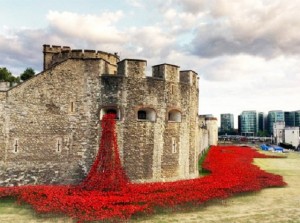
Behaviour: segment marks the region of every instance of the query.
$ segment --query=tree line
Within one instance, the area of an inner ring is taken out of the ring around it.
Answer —
[[[20,83],[22,81],[27,81],[25,80],[29,79],[35,75],[35,73],[34,69],[30,67],[25,69],[23,73],[22,72],[19,76],[15,76],[5,67],[0,67],[0,82],[9,82],[12,86],[15,83]]]

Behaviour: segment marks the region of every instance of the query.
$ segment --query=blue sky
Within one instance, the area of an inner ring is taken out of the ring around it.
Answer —
[[[163,1],[155,0],[116,0],[106,1],[84,0],[50,0],[46,1],[30,0],[0,0],[0,67],[8,67],[16,76],[28,67],[32,67],[37,71],[41,71],[42,63],[42,44],[59,45],[67,45],[74,49],[92,49],[118,53],[123,58],[147,59],[150,71],[151,66],[162,63],[169,63],[179,65],[182,70],[189,69],[195,70],[199,74],[200,80],[200,98],[199,113],[204,114],[212,114],[219,118],[221,113],[232,113],[236,116],[244,110],[270,111],[280,109],[288,111],[299,110],[300,76],[299,56],[300,52],[300,1],[268,0],[241,0],[237,1],[217,0],[167,0]]]

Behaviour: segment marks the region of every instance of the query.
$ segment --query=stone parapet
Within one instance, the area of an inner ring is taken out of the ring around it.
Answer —
[[[79,49],[72,49],[68,46],[62,46],[64,47],[54,45],[50,46],[51,45],[43,45],[44,61],[44,70],[45,70],[60,62],[70,58],[83,59],[102,59],[113,65],[116,65],[119,61],[119,57],[116,53],[114,54],[108,53],[103,51],[99,51],[86,49],[85,50]]]

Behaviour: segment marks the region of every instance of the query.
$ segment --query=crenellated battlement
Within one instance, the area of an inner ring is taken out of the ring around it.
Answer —
[[[145,78],[146,76],[147,64],[147,60],[135,59],[125,59],[121,60],[117,54],[113,54],[101,51],[92,50],[72,49],[69,46],[45,45],[43,46],[44,60],[44,69],[47,69],[58,63],[68,59],[102,59],[104,60],[101,66],[100,73],[101,75],[105,75],[110,74],[114,75],[116,74],[120,76],[139,78]],[[183,83],[198,87],[198,80],[197,73],[191,70],[187,70],[181,71],[179,66],[172,64],[165,63],[152,66],[152,75],[146,78],[153,78],[164,80],[170,82]]]
[[[164,80],[166,81],[179,83],[179,82],[188,84],[192,86],[198,86],[198,80],[197,73],[191,70],[181,71],[179,66],[171,64],[163,63],[165,64],[161,64],[152,66],[152,75],[147,78],[154,78]],[[147,61],[138,59],[125,59],[117,63],[117,74],[121,76],[140,78],[146,77]]]
[[[102,51],[91,50],[87,49],[84,50],[80,49],[72,49],[68,46],[60,46],[54,45],[50,46],[45,44],[44,46],[43,44],[44,62],[44,70],[48,69],[49,68],[55,64],[63,61],[67,59],[102,59],[106,61],[112,65],[116,65],[119,61],[119,57],[117,53],[113,54]]]

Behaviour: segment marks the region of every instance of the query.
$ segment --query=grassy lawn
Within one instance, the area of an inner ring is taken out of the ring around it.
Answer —
[[[74,222],[64,217],[49,215],[38,215],[33,211],[31,209],[29,205],[23,205],[21,206],[17,204],[15,199],[8,198],[6,199],[1,199],[0,202],[0,222],[7,223],[69,223]]]
[[[182,211],[176,212],[164,211],[163,213],[148,217],[144,217],[128,221],[131,223],[138,223],[142,222],[149,223],[155,222],[159,223],[184,222],[216,222],[229,223],[236,222],[240,223],[247,222],[280,222],[284,223],[288,222],[295,223],[300,222],[300,153],[289,152],[286,159],[256,159],[254,163],[266,171],[282,175],[289,186],[282,188],[270,188],[254,193],[241,194],[226,200],[211,201],[205,204],[188,211]],[[16,205],[14,200],[10,199],[0,200],[0,222],[11,223],[72,223],[70,219],[61,216],[45,215],[41,216],[36,214],[27,206],[20,206]]]
[[[289,186],[282,188],[270,188],[264,189],[260,192],[243,194],[238,195],[223,201],[212,201],[200,207],[196,208],[189,212],[171,213],[162,214],[143,219],[139,219],[131,222],[138,223],[142,222],[145,223],[155,222],[160,223],[183,222],[195,223],[202,222],[215,223],[219,222],[226,223],[248,223],[267,222],[271,223],[275,222],[286,223],[300,223],[300,153],[289,152],[286,159],[256,159],[254,163],[263,169],[269,172],[282,175]]]

